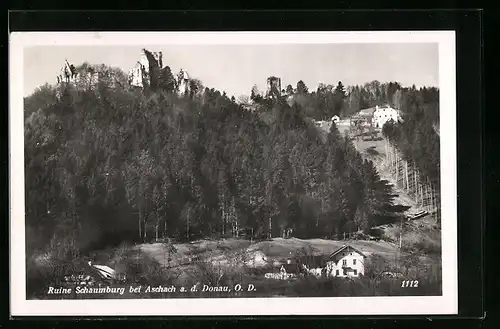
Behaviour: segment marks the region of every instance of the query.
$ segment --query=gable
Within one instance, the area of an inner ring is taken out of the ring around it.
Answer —
[[[356,256],[365,257],[365,255],[360,251],[351,246],[346,245],[341,247],[331,254],[330,255],[329,259],[332,260],[337,260],[346,256],[351,255],[355,257]]]

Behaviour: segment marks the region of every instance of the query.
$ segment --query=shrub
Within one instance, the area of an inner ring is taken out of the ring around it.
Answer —
[[[121,254],[121,258],[116,260],[116,266],[122,267],[122,270],[125,275],[128,282],[132,282],[151,285],[164,284],[171,284],[174,280],[173,273],[163,266],[153,258],[136,250],[129,250]]]
[[[417,242],[414,244],[415,248],[427,254],[433,255],[436,254],[441,254],[441,245],[438,241],[432,240],[428,238],[422,238]]]

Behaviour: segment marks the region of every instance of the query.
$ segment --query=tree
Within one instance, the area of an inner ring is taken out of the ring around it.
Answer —
[[[317,91],[318,95],[320,93],[326,93],[327,91],[327,86],[323,83],[319,83],[318,86]]]
[[[291,84],[288,84],[286,88],[286,91],[285,91],[287,95],[291,95],[290,96],[294,94],[294,92],[293,88]]]
[[[250,99],[255,102],[257,102],[261,101],[263,97],[262,96],[256,84],[252,87]]]
[[[247,95],[240,95],[237,100],[239,104],[246,106],[249,106],[250,104],[250,97]]]
[[[190,97],[192,98],[203,90],[204,87],[202,82],[198,79],[193,79],[193,78],[189,80],[189,89]]]
[[[177,89],[177,84],[173,74],[172,74],[171,70],[169,66],[165,66],[165,67],[161,69],[159,80],[158,84],[160,89],[161,89],[168,92],[173,92]]]
[[[341,99],[345,99],[347,97],[345,88],[341,81],[339,81],[336,87],[334,92],[337,97]]]
[[[298,84],[301,94],[294,94],[295,104],[291,107],[285,102],[261,102],[259,113],[244,110],[225,94],[206,86],[203,97],[196,97],[201,88],[191,88],[194,97],[177,97],[172,91],[171,71],[164,69],[159,90],[136,91],[118,86],[108,89],[104,83],[97,90],[87,91],[69,89],[62,99],[26,98],[26,107],[37,110],[25,118],[26,223],[31,231],[40,231],[40,242],[30,246],[29,250],[42,249],[66,234],[71,240],[87,246],[87,240],[103,245],[128,241],[144,241],[148,238],[203,238],[221,233],[238,236],[240,228],[250,228],[256,236],[262,233],[280,235],[280,229],[294,228],[296,233],[306,238],[321,237],[356,229],[355,224],[369,228],[390,203],[390,189],[379,179],[372,164],[365,162],[349,140],[340,135],[334,123],[325,141],[306,116],[322,119],[331,115],[335,94],[328,91],[308,93],[305,85]],[[419,154],[418,165],[426,175],[433,175],[438,165],[439,141],[431,127],[437,116],[436,92],[429,89],[418,92],[401,91],[406,125],[394,123],[391,141],[398,144],[405,153]],[[363,89],[349,89],[349,98],[358,99]],[[253,98],[258,100],[262,97],[254,85]],[[240,103],[249,103],[247,97],[239,99]],[[104,72],[109,68],[97,67]]]
[[[334,115],[340,115],[343,111],[344,106],[344,102],[347,96],[346,93],[345,88],[342,83],[343,82],[339,81],[335,89],[334,94]]]
[[[37,88],[36,88],[34,92],[28,97],[24,97],[24,114],[26,118],[34,112],[38,110],[43,107],[44,108],[52,105],[57,103],[56,89],[47,83]]]
[[[298,94],[306,94],[308,93],[308,89],[304,82],[301,80],[297,82],[297,84],[296,89]]]

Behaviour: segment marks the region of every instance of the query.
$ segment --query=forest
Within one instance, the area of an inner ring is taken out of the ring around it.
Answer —
[[[315,91],[310,91],[301,79],[294,89],[290,84],[281,92],[286,95],[292,96],[295,101],[301,105],[305,116],[318,120],[329,120],[335,115],[344,118],[348,117],[362,109],[378,106],[388,105],[402,112],[403,122],[399,124],[390,122],[383,128],[383,134],[404,156],[407,161],[416,162],[416,165],[424,175],[434,183],[439,185],[439,154],[440,150],[439,125],[439,89],[435,87],[426,87],[418,88],[414,85],[410,87],[404,87],[398,82],[381,83],[375,80],[364,84],[345,87],[340,80],[336,86],[320,83]],[[253,88],[252,95],[258,95],[257,89]],[[260,102],[260,97],[252,97]]]
[[[72,259],[87,251],[126,242],[146,242],[166,238],[184,241],[206,238],[240,237],[267,238],[281,236],[287,231],[300,238],[331,238],[343,232],[369,231],[373,227],[399,218],[389,182],[381,180],[372,162],[363,159],[347,136],[340,135],[334,123],[324,143],[310,118],[321,119],[337,114],[345,117],[364,107],[396,102],[407,114],[404,123],[383,128],[386,135],[408,155],[422,160],[419,164],[427,174],[436,177],[439,170],[439,141],[428,136],[428,130],[435,124],[437,109],[437,89],[402,88],[398,83],[381,84],[376,81],[362,86],[344,87],[340,81],[336,88],[329,86],[310,92],[302,81],[285,90],[297,100],[291,104],[282,97],[271,100],[265,99],[252,88],[252,99],[260,106],[253,112],[222,92],[203,86],[201,81],[195,79],[189,95],[175,94],[169,67],[157,74],[159,82],[144,90],[131,89],[123,82],[110,86],[101,80],[94,89],[80,89],[68,86],[62,90],[46,84],[25,99],[25,172],[27,255],[48,248],[57,249],[60,258]],[[101,65],[95,69],[124,77],[123,71]]]

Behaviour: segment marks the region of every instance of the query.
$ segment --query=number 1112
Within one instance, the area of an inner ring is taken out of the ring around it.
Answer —
[[[418,287],[419,282],[417,281],[419,280],[403,280],[402,283],[401,287],[405,288],[408,287],[414,288]]]

